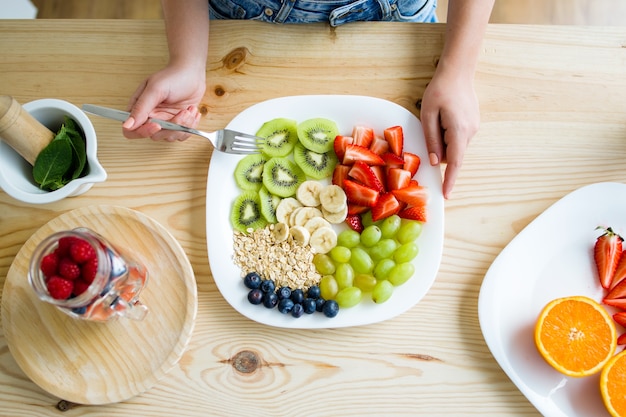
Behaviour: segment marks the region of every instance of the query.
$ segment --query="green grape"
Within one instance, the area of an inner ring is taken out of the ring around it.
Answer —
[[[342,263],[337,266],[335,273],[335,279],[337,283],[339,289],[348,287],[353,286],[354,276],[355,278],[355,273],[353,267],[348,263]]]
[[[376,278],[370,274],[357,274],[354,279],[354,286],[358,288],[363,292],[368,292],[372,291],[377,282]]]
[[[321,278],[319,285],[321,297],[327,300],[335,299],[336,296],[339,290],[337,282],[332,275],[326,275]]]
[[[393,255],[394,260],[398,263],[403,263],[408,262],[415,258],[419,251],[418,245],[414,242],[409,242],[401,245],[396,249]]]
[[[370,210],[369,210],[366,212],[361,214],[361,221],[364,227],[367,227],[371,225],[375,224],[375,223],[372,218],[372,214]]]
[[[389,299],[393,293],[394,287],[392,283],[386,280],[378,281],[372,291],[372,300],[377,304],[383,303]]]
[[[345,263],[349,262],[351,255],[351,250],[347,247],[338,245],[331,249],[329,254],[332,259],[333,260],[338,263]]]
[[[365,227],[361,233],[360,240],[364,247],[371,247],[377,243],[381,238],[382,233],[380,228],[376,225],[372,225]]]
[[[379,280],[386,280],[390,271],[396,264],[393,259],[381,259],[376,265],[373,272],[375,278]]]
[[[401,285],[410,279],[413,275],[415,271],[415,268],[413,264],[409,262],[397,264],[390,270],[388,276],[388,280],[395,286]]]
[[[340,308],[347,308],[355,306],[361,301],[362,297],[362,292],[359,288],[355,287],[348,287],[340,290],[336,295],[335,299]]]
[[[369,249],[369,253],[372,258],[377,261],[382,259],[389,258],[393,255],[394,251],[398,248],[398,243],[394,239],[386,238],[382,239]]]
[[[357,246],[360,242],[360,234],[356,231],[351,229],[347,229],[340,232],[337,238],[337,246],[343,246],[348,248],[352,248]]]
[[[335,273],[336,268],[330,256],[326,254],[316,253],[313,258],[313,263],[317,271],[322,275],[330,275]]]
[[[400,227],[396,235],[396,238],[401,244],[414,241],[418,238],[421,233],[422,229],[422,225],[419,221],[403,219]]]
[[[364,249],[360,247],[356,247],[351,250],[352,254],[351,256],[350,263],[354,269],[355,272],[360,273],[369,273],[373,271],[374,263],[372,259],[368,253]]]
[[[382,234],[382,238],[394,238],[400,228],[401,224],[401,218],[397,215],[392,215],[383,220],[380,226]]]

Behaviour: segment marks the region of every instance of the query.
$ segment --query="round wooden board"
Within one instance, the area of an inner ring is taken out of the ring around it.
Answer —
[[[164,227],[143,214],[126,208],[114,206],[90,206],[67,212],[41,227],[21,248],[9,269],[2,296],[2,322],[9,349],[21,369],[41,388],[62,399],[81,404],[103,404],[123,401],[149,389],[175,365],[183,353],[191,336],[197,310],[197,290],[193,270],[183,249]],[[127,249],[146,266],[149,275],[147,283],[139,298],[150,309],[145,319],[138,321],[122,318],[102,323],[74,319],[50,305],[39,300],[28,283],[27,272],[31,254],[38,243],[51,233],[77,227],[88,227],[107,238],[116,246]]]

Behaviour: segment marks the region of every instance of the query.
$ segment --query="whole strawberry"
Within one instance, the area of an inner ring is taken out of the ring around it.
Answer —
[[[47,281],[47,288],[48,292],[52,298],[59,300],[63,300],[67,299],[71,296],[74,286],[72,281],[63,278],[57,275],[50,277]]]
[[[91,259],[96,257],[96,253],[94,249],[87,241],[80,239],[76,239],[71,245],[69,249],[70,256],[75,262],[79,264],[83,264]]]

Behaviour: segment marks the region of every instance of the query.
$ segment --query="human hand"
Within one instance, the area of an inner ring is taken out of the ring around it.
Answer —
[[[441,163],[447,163],[442,187],[444,198],[449,198],[462,164],[466,149],[471,139],[477,133],[480,122],[480,117],[478,100],[473,87],[472,79],[449,74],[436,73],[427,87],[422,100],[420,115],[431,165],[435,166]]]
[[[130,116],[123,124],[123,135],[130,139],[150,137],[154,140],[164,140],[168,141],[185,140],[190,136],[186,133],[163,130],[157,123],[149,122],[148,118],[156,118],[169,121],[191,127],[197,127],[200,117],[197,107],[205,92],[205,69],[195,71],[188,68],[168,66],[150,76],[141,83],[131,98],[129,106]]]

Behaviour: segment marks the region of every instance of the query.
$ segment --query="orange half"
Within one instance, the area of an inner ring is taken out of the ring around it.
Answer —
[[[572,296],[553,300],[544,307],[537,320],[535,328],[535,343],[540,354],[553,368],[566,375],[574,377],[582,377],[598,373],[614,354],[616,347],[616,329],[611,317],[602,305],[588,297],[580,296]]]
[[[602,397],[608,412],[614,417],[622,417],[626,416],[626,351],[623,351],[611,358],[603,369],[600,380],[600,386]]]

